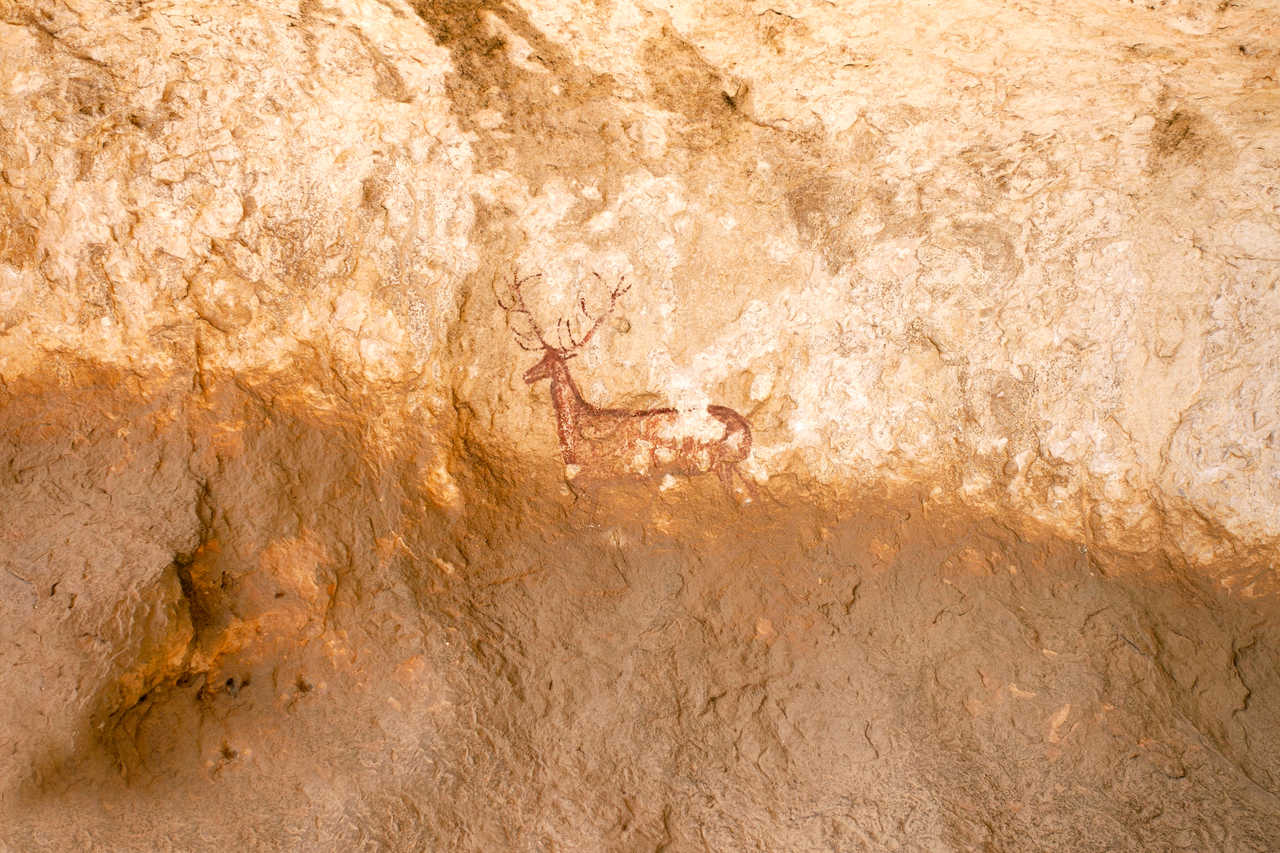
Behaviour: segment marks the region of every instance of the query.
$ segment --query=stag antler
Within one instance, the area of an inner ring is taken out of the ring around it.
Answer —
[[[580,338],[574,333],[571,318],[562,318],[557,321],[555,332],[556,344],[549,342],[545,333],[523,300],[522,287],[530,280],[541,277],[541,272],[520,278],[513,272],[513,279],[508,298],[504,300],[502,294],[498,294],[499,305],[511,314],[523,316],[538,342],[536,346],[528,342],[528,337],[517,329],[512,328],[518,344],[527,351],[554,350],[563,357],[570,357],[588,343],[603,321],[612,311],[619,298],[631,288],[625,284],[625,276],[620,278],[616,286],[611,288],[607,307],[597,316],[593,316],[587,307],[585,297],[578,296],[577,307],[583,317],[593,325]],[[592,272],[593,276],[603,284],[604,279],[597,273]],[[567,346],[556,345],[563,340],[569,341]]]
[[[533,279],[541,277],[542,273],[532,274],[522,279],[513,271],[513,281],[509,294],[509,301],[504,301],[501,293],[497,294],[497,299],[500,306],[510,314],[522,315],[531,328],[540,346],[533,346],[526,342],[527,338],[517,329],[513,329],[518,345],[527,351],[537,351],[541,349],[560,349],[547,342],[543,332],[530,309],[525,305],[521,289],[525,283]]]
[[[595,318],[590,328],[579,341],[573,336],[570,324],[567,319],[562,321],[573,351],[579,349],[589,341],[604,320],[612,311],[618,300],[630,289],[630,285],[625,285],[625,276],[621,276],[616,286],[611,289],[608,305],[602,313]],[[578,300],[578,308],[587,319],[591,321],[592,317],[587,308],[585,298],[580,296]],[[604,280],[599,274],[593,272],[592,275],[603,284]]]

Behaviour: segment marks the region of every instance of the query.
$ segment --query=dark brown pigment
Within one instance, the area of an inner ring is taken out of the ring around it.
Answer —
[[[984,518],[941,513],[909,495],[839,497],[798,482],[766,484],[760,501],[741,506],[707,476],[665,493],[641,482],[570,493],[557,473],[486,447],[446,411],[461,506],[437,507],[423,486],[426,435],[407,432],[399,444],[368,440],[368,416],[394,408],[399,388],[346,397],[333,388],[329,407],[301,405],[290,381],[208,378],[193,392],[77,367],[60,381],[9,389],[2,401],[3,707],[0,847],[16,850],[692,850],[1273,850],[1280,846],[1280,681],[1276,600],[1234,595],[1201,579],[1215,574],[1164,560],[1092,553]]]

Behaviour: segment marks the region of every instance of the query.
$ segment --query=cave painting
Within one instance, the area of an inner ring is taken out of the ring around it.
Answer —
[[[523,374],[528,384],[549,378],[561,452],[570,477],[660,477],[715,472],[729,494],[733,494],[735,474],[746,488],[749,500],[756,495],[756,487],[737,467],[750,453],[752,439],[748,420],[731,408],[711,404],[703,410],[599,408],[585,401],[568,370],[567,362],[586,345],[629,287],[622,278],[609,291],[607,306],[593,317],[584,297],[578,296],[572,318],[562,318],[557,322],[553,344],[524,302],[523,286],[542,274],[515,277],[505,298],[500,293],[499,302],[512,318],[518,317],[528,332],[512,327],[518,344],[525,350],[543,353],[541,360]],[[574,326],[590,324],[584,333]]]

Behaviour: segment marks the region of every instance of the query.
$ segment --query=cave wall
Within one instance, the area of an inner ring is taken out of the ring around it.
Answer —
[[[697,405],[717,401],[749,414],[756,440],[748,471],[758,482],[783,473],[829,483],[899,481],[936,485],[939,498],[1029,515],[1075,537],[1139,549],[1168,542],[1198,560],[1273,543],[1280,528],[1276,446],[1277,183],[1275,15],[1249,5],[1208,3],[855,6],[368,4],[106,5],[14,4],[5,15],[4,168],[0,371],[8,382],[67,352],[143,373],[282,369],[299,354],[318,349],[350,383],[397,382],[418,410],[437,411],[459,399],[479,414],[488,441],[523,456],[556,455],[545,389],[525,389],[512,366],[519,353],[494,289],[514,274],[544,273],[533,301],[550,325],[592,294],[592,271],[632,286],[575,368],[588,399]]]
[[[920,844],[922,848],[1150,848],[1184,832],[1187,849],[1265,849],[1280,831],[1267,815],[1277,791],[1275,638],[1280,341],[1280,17],[1264,3],[611,4],[433,2],[127,3],[0,3],[0,393],[4,656],[0,805],[39,819],[5,840],[21,849],[65,849],[59,813],[125,781],[85,833],[118,849],[146,849],[190,815],[155,791],[199,792],[256,819],[204,831],[209,848],[330,844],[510,849],[539,833],[571,849],[697,849],[697,825],[715,848]],[[752,446],[723,494],[712,475],[585,487],[590,471],[563,465],[548,384],[524,382],[533,325],[562,345],[602,320],[569,368],[588,401],[625,409],[731,407],[750,423]],[[1004,779],[968,807],[936,803],[948,780]],[[763,829],[733,823],[777,804],[791,817]],[[490,814],[497,789],[516,791],[513,826]],[[1145,804],[1199,796],[1193,820]],[[272,824],[254,793],[296,810]],[[1072,826],[1073,807],[1103,816],[1097,826]],[[133,841],[106,812],[135,813]],[[828,790],[882,790],[880,800],[828,794]],[[1099,773],[1115,788],[1080,792]]]

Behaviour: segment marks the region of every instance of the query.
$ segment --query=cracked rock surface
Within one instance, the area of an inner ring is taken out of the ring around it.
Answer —
[[[153,2],[0,2],[0,772],[0,846],[17,850],[1273,850],[1280,846],[1280,362],[1280,14],[1268,3],[933,3]]]

